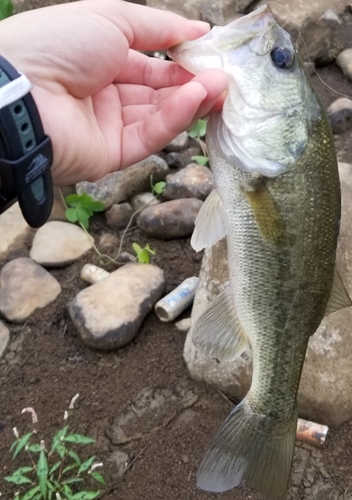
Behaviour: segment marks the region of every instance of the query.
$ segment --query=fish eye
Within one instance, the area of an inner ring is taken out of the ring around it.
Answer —
[[[282,69],[289,69],[292,65],[294,61],[294,54],[291,50],[284,48],[279,47],[279,48],[274,49],[271,53],[271,57],[273,61],[276,66]]]

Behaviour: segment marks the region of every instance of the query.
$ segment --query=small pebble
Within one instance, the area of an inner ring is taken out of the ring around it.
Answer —
[[[133,210],[130,204],[125,202],[118,204],[113,204],[109,210],[107,210],[105,214],[108,226],[119,230],[125,228],[128,224],[133,214]]]
[[[186,332],[191,328],[192,322],[191,318],[185,318],[175,323],[175,327],[178,328],[176,329],[182,332]]]
[[[144,209],[139,215],[136,222],[139,228],[148,235],[156,238],[165,239],[170,239],[186,237],[191,235],[193,231],[196,217],[202,205],[202,201],[194,198],[186,198],[184,199],[174,200],[163,203]]]
[[[336,63],[337,65],[342,71],[347,78],[351,81],[352,81],[352,48],[351,48],[341,51],[336,59]]]
[[[155,205],[160,203],[160,199],[159,201],[151,192],[144,192],[134,196],[131,200],[131,205],[134,213],[135,212],[145,207]]]
[[[214,187],[213,175],[209,168],[193,163],[192,163],[175,174],[167,177],[165,189],[163,193],[163,198],[167,200],[172,200],[182,198],[196,198],[204,201]]]
[[[327,111],[329,120],[332,130],[334,134],[338,134],[352,128],[352,100],[346,97],[342,97],[334,101],[329,107]]]
[[[187,132],[183,132],[180,134],[164,148],[165,151],[170,152],[178,152],[184,150],[188,147],[189,142],[189,138]]]

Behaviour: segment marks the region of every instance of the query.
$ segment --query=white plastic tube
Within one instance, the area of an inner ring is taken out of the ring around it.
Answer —
[[[155,304],[155,312],[161,321],[170,322],[180,315],[186,308],[190,306],[194,299],[195,294],[199,281],[199,277],[191,277],[183,281],[179,286]]]

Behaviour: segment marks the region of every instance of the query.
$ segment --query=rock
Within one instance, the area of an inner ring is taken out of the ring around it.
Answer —
[[[191,318],[185,318],[175,323],[175,325],[176,329],[182,332],[186,332],[191,328],[192,320]]]
[[[126,251],[124,252],[123,252],[119,255],[118,260],[121,263],[125,263],[136,262],[137,258],[136,256]]]
[[[202,155],[202,151],[201,146],[193,138],[190,142],[190,146],[185,150],[181,152],[172,152],[167,154],[166,159],[167,164],[168,163],[169,167],[174,169],[178,168],[182,168],[195,161],[191,157]]]
[[[154,183],[164,180],[169,172],[168,164],[157,155],[153,155],[121,171],[110,174],[95,183],[91,183],[86,181],[76,184],[76,190],[78,194],[86,192],[96,200],[101,201],[108,208],[115,203],[119,203],[126,200],[139,193],[150,189],[151,179],[151,175]]]
[[[151,192],[146,192],[135,195],[131,200],[131,204],[134,212],[138,211],[139,210],[143,207],[155,205],[160,203],[160,199],[159,201]]]
[[[202,203],[199,199],[192,198],[182,199],[165,202],[154,206],[145,208],[138,217],[136,222],[139,228],[148,235],[157,238],[166,239],[170,239],[186,237],[192,234],[194,227],[195,219],[199,211]]]
[[[92,237],[86,233],[83,229],[76,225],[71,223],[59,221],[51,221],[38,229],[33,240],[32,247],[30,251],[30,257],[37,263],[47,267],[61,267],[69,264],[77,260],[92,248],[94,241]]]
[[[4,324],[4,323],[0,321],[0,358],[3,356],[4,352],[5,352],[10,340],[10,333],[8,329]]]
[[[308,50],[309,59],[314,62],[316,66],[323,66],[329,64],[335,60],[336,56],[340,53],[343,48],[336,39],[334,27],[327,21],[323,19],[317,20],[309,19],[304,25],[302,29],[302,35],[299,39],[299,49],[305,60],[307,57],[307,52]]]
[[[336,13],[342,13],[346,5],[350,4],[350,0],[339,0],[333,4],[331,0],[312,0],[308,2],[301,0],[293,3],[292,0],[280,0],[280,2],[269,4],[274,17],[280,25],[285,27],[286,30],[288,25],[297,29],[301,29],[305,21],[310,18],[317,19],[325,12],[333,6]],[[258,6],[265,4],[267,0],[260,0]]]
[[[49,220],[56,220],[67,221],[66,214],[65,215],[66,207],[64,201],[67,195],[75,193],[74,186],[68,186],[60,187],[54,186],[54,194],[53,207],[50,215]]]
[[[211,27],[216,26],[221,26],[225,25],[225,18],[223,10],[222,5],[218,3],[206,2],[201,6],[200,19],[205,22],[209,23]]]
[[[187,148],[189,143],[189,138],[187,132],[185,131],[180,134],[169,143],[164,149],[164,151],[171,152],[178,152],[183,150]]]
[[[352,81],[352,48],[351,48],[341,51],[336,59],[336,63],[342,71],[347,78],[351,81]]]
[[[107,222],[108,226],[119,230],[125,228],[128,224],[132,216],[134,211],[129,203],[125,202],[117,204],[113,204],[110,209],[105,212]]]
[[[165,190],[163,192],[163,199],[170,200],[182,198],[196,198],[204,201],[214,187],[213,175],[209,168],[192,163],[175,174],[167,177]]]
[[[335,11],[331,9],[327,9],[320,17],[319,19],[322,19],[329,22],[340,24],[342,24],[342,21],[338,15]]]
[[[130,263],[116,270],[103,280],[81,291],[69,304],[69,313],[73,322],[84,342],[91,347],[100,350],[110,350],[118,348],[130,342],[136,335],[144,318],[152,309],[154,305],[164,292],[165,282],[162,270],[156,266],[136,263]]]
[[[14,251],[22,247],[25,239],[34,231],[27,223],[23,217],[21,210],[18,203],[14,203],[10,208],[0,215],[0,232],[1,236],[0,241],[0,259],[2,260],[6,258],[12,250]]]
[[[352,345],[350,341],[350,327],[352,320],[352,306],[336,312],[324,318],[317,332],[310,338],[298,394],[299,416],[336,428],[352,418],[352,408],[350,402],[350,388],[352,384]],[[210,359],[195,348],[191,340],[191,331],[186,338],[184,357],[189,371],[192,378],[212,385],[237,400],[242,399],[250,386],[251,374],[251,353],[249,348],[235,362],[220,362],[215,359]],[[196,295],[192,315],[193,321],[207,309],[209,303],[219,292],[219,285],[228,280],[226,241],[222,240],[211,248],[205,251],[200,277],[200,282]],[[352,215],[352,164],[339,164],[342,192],[342,215],[337,256],[337,265],[348,292],[352,297],[352,262],[350,250],[352,243],[352,232],[350,222]]]
[[[344,132],[352,127],[352,100],[346,97],[342,97],[334,101],[329,107],[327,111],[329,120],[332,130],[334,134],[338,134]]]
[[[61,287],[57,280],[42,267],[28,258],[23,257],[11,261],[2,268],[0,279],[0,314],[4,316],[7,320],[14,322],[23,322],[36,310],[44,307],[55,300],[61,291]]]

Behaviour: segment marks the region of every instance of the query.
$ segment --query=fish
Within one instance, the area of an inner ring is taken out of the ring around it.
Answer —
[[[196,347],[211,357],[230,362],[237,358],[249,343],[252,351],[253,369],[251,386],[246,396],[233,410],[213,438],[197,473],[197,487],[212,492],[224,492],[245,482],[269,500],[281,500],[287,490],[294,453],[297,418],[297,394],[309,337],[315,333],[324,316],[352,304],[335,265],[341,207],[339,175],[333,138],[325,112],[290,36],[275,20],[269,8],[265,5],[223,27],[215,26],[207,35],[192,41],[187,41],[169,49],[168,54],[174,61],[193,74],[212,68],[222,68],[228,76],[228,92],[221,110],[210,115],[207,125],[206,141],[215,188],[204,203],[198,215],[191,242],[196,251],[212,246],[226,235],[228,250],[229,281],[192,328],[192,340]]]

